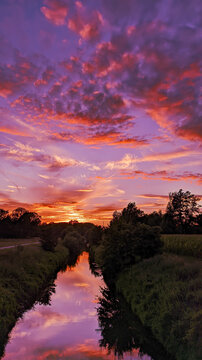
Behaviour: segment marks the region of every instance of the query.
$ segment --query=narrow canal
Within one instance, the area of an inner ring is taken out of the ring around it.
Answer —
[[[76,266],[72,269],[68,269],[64,272],[59,272],[55,284],[55,292],[51,296],[51,300],[50,305],[36,304],[33,309],[25,313],[22,319],[18,321],[10,336],[10,340],[6,347],[5,355],[3,360],[66,360],[89,360],[115,359],[120,358],[113,353],[113,349],[109,355],[105,348],[99,346],[99,341],[102,336],[99,330],[97,309],[99,306],[98,299],[103,295],[101,290],[105,285],[102,278],[93,276],[89,268],[88,257],[88,253],[84,253],[80,257]],[[138,349],[133,349],[131,353],[127,352],[122,356],[124,360],[134,359],[151,360],[151,357],[144,355],[141,358]]]

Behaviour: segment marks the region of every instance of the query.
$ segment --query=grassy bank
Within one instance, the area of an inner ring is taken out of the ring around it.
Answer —
[[[166,234],[161,237],[164,244],[164,246],[163,250],[166,252],[173,253],[179,255],[192,256],[198,258],[202,258],[202,234],[187,234],[189,235],[183,234]]]
[[[122,293],[134,312],[137,314],[143,324],[151,329],[155,337],[165,348],[170,353],[178,360],[197,360],[201,359],[201,346],[202,332],[201,334],[202,313],[200,309],[202,298],[201,273],[201,260],[196,260],[195,262],[189,261],[185,258],[170,254],[162,254],[143,261],[122,272],[119,276],[116,284],[118,290]]]
[[[55,278],[58,271],[65,268],[68,262],[69,254],[68,249],[61,245],[57,245],[55,252],[44,251],[39,245],[32,245],[24,247],[20,246],[16,248],[7,250],[0,251],[0,356],[2,356],[5,344],[7,341],[9,333],[15,324],[17,319],[27,310],[32,307],[35,302],[39,299],[50,280]]]

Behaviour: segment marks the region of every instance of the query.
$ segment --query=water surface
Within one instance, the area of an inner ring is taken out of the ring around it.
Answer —
[[[97,300],[98,296],[101,296],[100,287],[105,285],[103,280],[92,275],[89,269],[88,258],[88,254],[84,253],[80,258],[76,267],[59,273],[56,282],[56,291],[51,298],[51,306],[40,305],[38,304],[31,310],[24,314],[23,319],[19,320],[12,332],[9,343],[8,342],[3,360],[20,360],[24,359],[29,360],[84,360],[88,359],[93,360],[100,360],[104,359],[108,360],[116,358],[113,353],[108,355],[106,349],[100,348],[99,343],[101,336],[100,332],[95,329],[99,329],[96,307],[98,307]],[[124,354],[124,360],[133,359],[140,359],[137,348],[130,353]],[[142,360],[152,360],[149,356],[143,355]]]

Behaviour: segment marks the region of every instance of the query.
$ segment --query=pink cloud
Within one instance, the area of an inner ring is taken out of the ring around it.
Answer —
[[[46,18],[55,25],[60,26],[58,25],[63,25],[65,24],[65,20],[68,13],[68,8],[66,3],[62,0],[45,0],[45,4],[48,6],[45,6],[41,7],[41,11]]]
[[[68,20],[68,28],[76,33],[81,36],[82,39],[89,41],[95,40],[99,38],[101,32],[101,28],[104,22],[103,18],[100,12],[99,11],[95,11],[91,14],[90,15],[86,15],[83,10],[83,7],[77,7],[78,9],[77,14]]]
[[[169,181],[173,182],[178,181],[189,181],[187,182],[196,181],[200,186],[202,183],[202,174],[200,173],[185,172],[181,174],[175,174],[175,173],[164,170],[160,171],[147,172],[139,170],[134,170],[136,171],[121,171],[121,175],[129,179],[132,179],[140,177],[144,179],[157,179],[165,181]]]
[[[29,85],[36,81],[39,70],[38,66],[33,63],[32,60],[22,56],[18,52],[15,58],[15,63],[11,65],[12,64],[2,65],[0,68],[0,96],[7,98],[11,95],[15,95],[23,89],[24,89]]]
[[[91,145],[96,145],[101,146],[106,145],[118,147],[124,147],[135,148],[139,146],[143,146],[148,144],[148,142],[146,139],[139,137],[129,137],[125,136],[119,132],[112,131],[108,130],[110,131],[102,132],[98,132],[94,134],[91,136],[89,136],[85,139],[81,140],[84,144]]]

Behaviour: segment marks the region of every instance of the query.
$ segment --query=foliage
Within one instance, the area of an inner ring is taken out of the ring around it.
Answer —
[[[201,359],[201,341],[202,337],[201,330],[202,312],[201,314],[200,305],[202,300],[201,291],[202,293],[200,262],[194,264],[179,257],[167,254],[165,255],[159,255],[135,265],[120,275],[117,282],[117,287],[131,306],[133,311],[138,315],[143,325],[149,326],[156,339],[165,346],[167,351],[172,354],[178,360],[197,360]]]
[[[174,192],[169,194],[169,202],[168,202],[165,214],[163,215],[161,211],[155,211],[149,214],[146,214],[138,208],[134,202],[130,202],[121,212],[116,211],[113,213],[113,217],[109,225],[116,224],[120,224],[124,223],[133,224],[134,226],[138,223],[142,223],[146,224],[150,226],[160,226],[163,233],[173,234],[180,233],[202,233],[202,214],[200,214],[200,205],[197,204],[199,198],[188,191],[184,192],[181,188],[178,192]]]
[[[9,213],[7,210],[1,209],[0,210],[0,221],[1,221],[7,217]]]
[[[148,225],[151,226],[159,226],[161,227],[162,222],[163,218],[163,215],[161,211],[155,211],[149,214],[145,214],[144,216],[144,220],[143,222]]]
[[[119,223],[129,223],[134,225],[138,222],[142,222],[144,218],[144,212],[137,208],[137,207],[134,201],[133,203],[130,202],[127,206],[127,207],[123,209],[120,213],[116,211],[113,214],[113,218],[110,223],[110,225],[116,224]]]
[[[194,228],[195,232],[194,230],[194,233],[202,234],[202,213],[201,213],[197,215],[196,218],[196,224]]]
[[[94,226],[87,232],[86,237],[88,245],[88,246],[93,247],[91,246],[96,246],[100,245],[101,241],[102,241],[102,237],[104,229],[103,227],[99,226]]]
[[[53,226],[45,226],[40,228],[40,240],[42,248],[47,251],[54,251],[58,243],[58,238],[57,229]]]
[[[163,246],[163,250],[166,252],[175,253],[173,254],[191,256],[198,258],[202,258],[202,235],[194,235],[196,234],[188,235],[184,234],[182,235],[178,234],[174,235],[169,234],[165,235],[162,235]]]
[[[96,252],[96,261],[100,266],[104,276],[115,278],[120,271],[127,267],[147,257],[153,256],[159,252],[162,245],[160,238],[160,229],[157,227],[151,227],[147,225],[143,224],[138,224],[134,226],[130,224],[122,223],[117,223],[112,222],[110,227],[106,229],[103,236],[103,240],[101,244],[98,248]]]
[[[197,220],[197,216],[200,210],[200,206],[196,202],[200,199],[188,191],[184,192],[181,188],[178,192],[174,192],[169,194],[169,201],[167,206],[166,213],[164,219],[163,228],[164,232],[187,233],[189,233],[194,225],[196,225]],[[171,232],[170,229],[168,229],[171,228]]]
[[[41,218],[40,217],[37,213],[33,212],[29,212],[29,211],[23,208],[18,208],[13,210],[11,214],[10,215],[8,211],[1,209],[0,210],[0,233],[2,238],[21,238],[37,236],[39,231],[39,226],[41,222]]]
[[[67,231],[63,239],[63,245],[69,250],[71,261],[71,266],[75,266],[77,261],[78,256],[85,250],[85,246],[84,237],[76,231],[72,230],[74,231]]]
[[[69,249],[70,253],[74,253],[80,251],[81,247],[83,250],[84,246],[84,243],[82,235],[81,235],[76,231],[70,231],[72,232],[67,232],[64,237],[63,244],[63,245]]]

